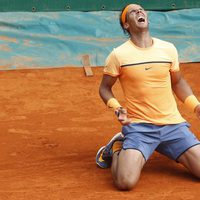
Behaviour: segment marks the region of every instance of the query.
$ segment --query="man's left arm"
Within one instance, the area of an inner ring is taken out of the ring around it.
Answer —
[[[194,112],[195,112],[198,118],[200,119],[200,103],[194,95],[192,91],[192,90],[189,85],[184,79],[182,76],[180,71],[176,71],[174,72],[170,72],[172,88],[175,94],[180,101],[181,101]]]

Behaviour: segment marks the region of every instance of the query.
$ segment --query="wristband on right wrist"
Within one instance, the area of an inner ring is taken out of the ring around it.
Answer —
[[[114,111],[118,108],[122,107],[119,102],[118,102],[116,98],[111,98],[107,101],[107,105],[108,107],[113,109]]]

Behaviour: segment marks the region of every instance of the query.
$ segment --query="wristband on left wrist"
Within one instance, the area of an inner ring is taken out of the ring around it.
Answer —
[[[193,95],[188,96],[185,100],[184,103],[186,106],[187,107],[194,112],[195,112],[196,107],[199,105],[200,105],[200,103],[197,98]]]

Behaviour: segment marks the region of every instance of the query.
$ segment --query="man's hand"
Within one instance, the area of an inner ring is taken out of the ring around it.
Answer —
[[[196,105],[195,112],[196,114],[199,119],[200,119],[200,103],[197,107]]]
[[[118,107],[115,111],[116,117],[117,115],[118,120],[123,126],[126,125],[130,124],[131,122],[131,121],[127,116],[127,110],[121,107],[119,109]]]

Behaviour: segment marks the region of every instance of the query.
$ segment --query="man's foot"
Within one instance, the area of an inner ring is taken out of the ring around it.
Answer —
[[[122,143],[124,138],[121,132],[120,132],[116,134],[109,142],[106,146],[101,147],[98,151],[96,155],[96,164],[101,168],[109,168],[111,166],[113,153],[113,144],[117,141],[121,141]],[[114,152],[116,151],[115,149]]]

